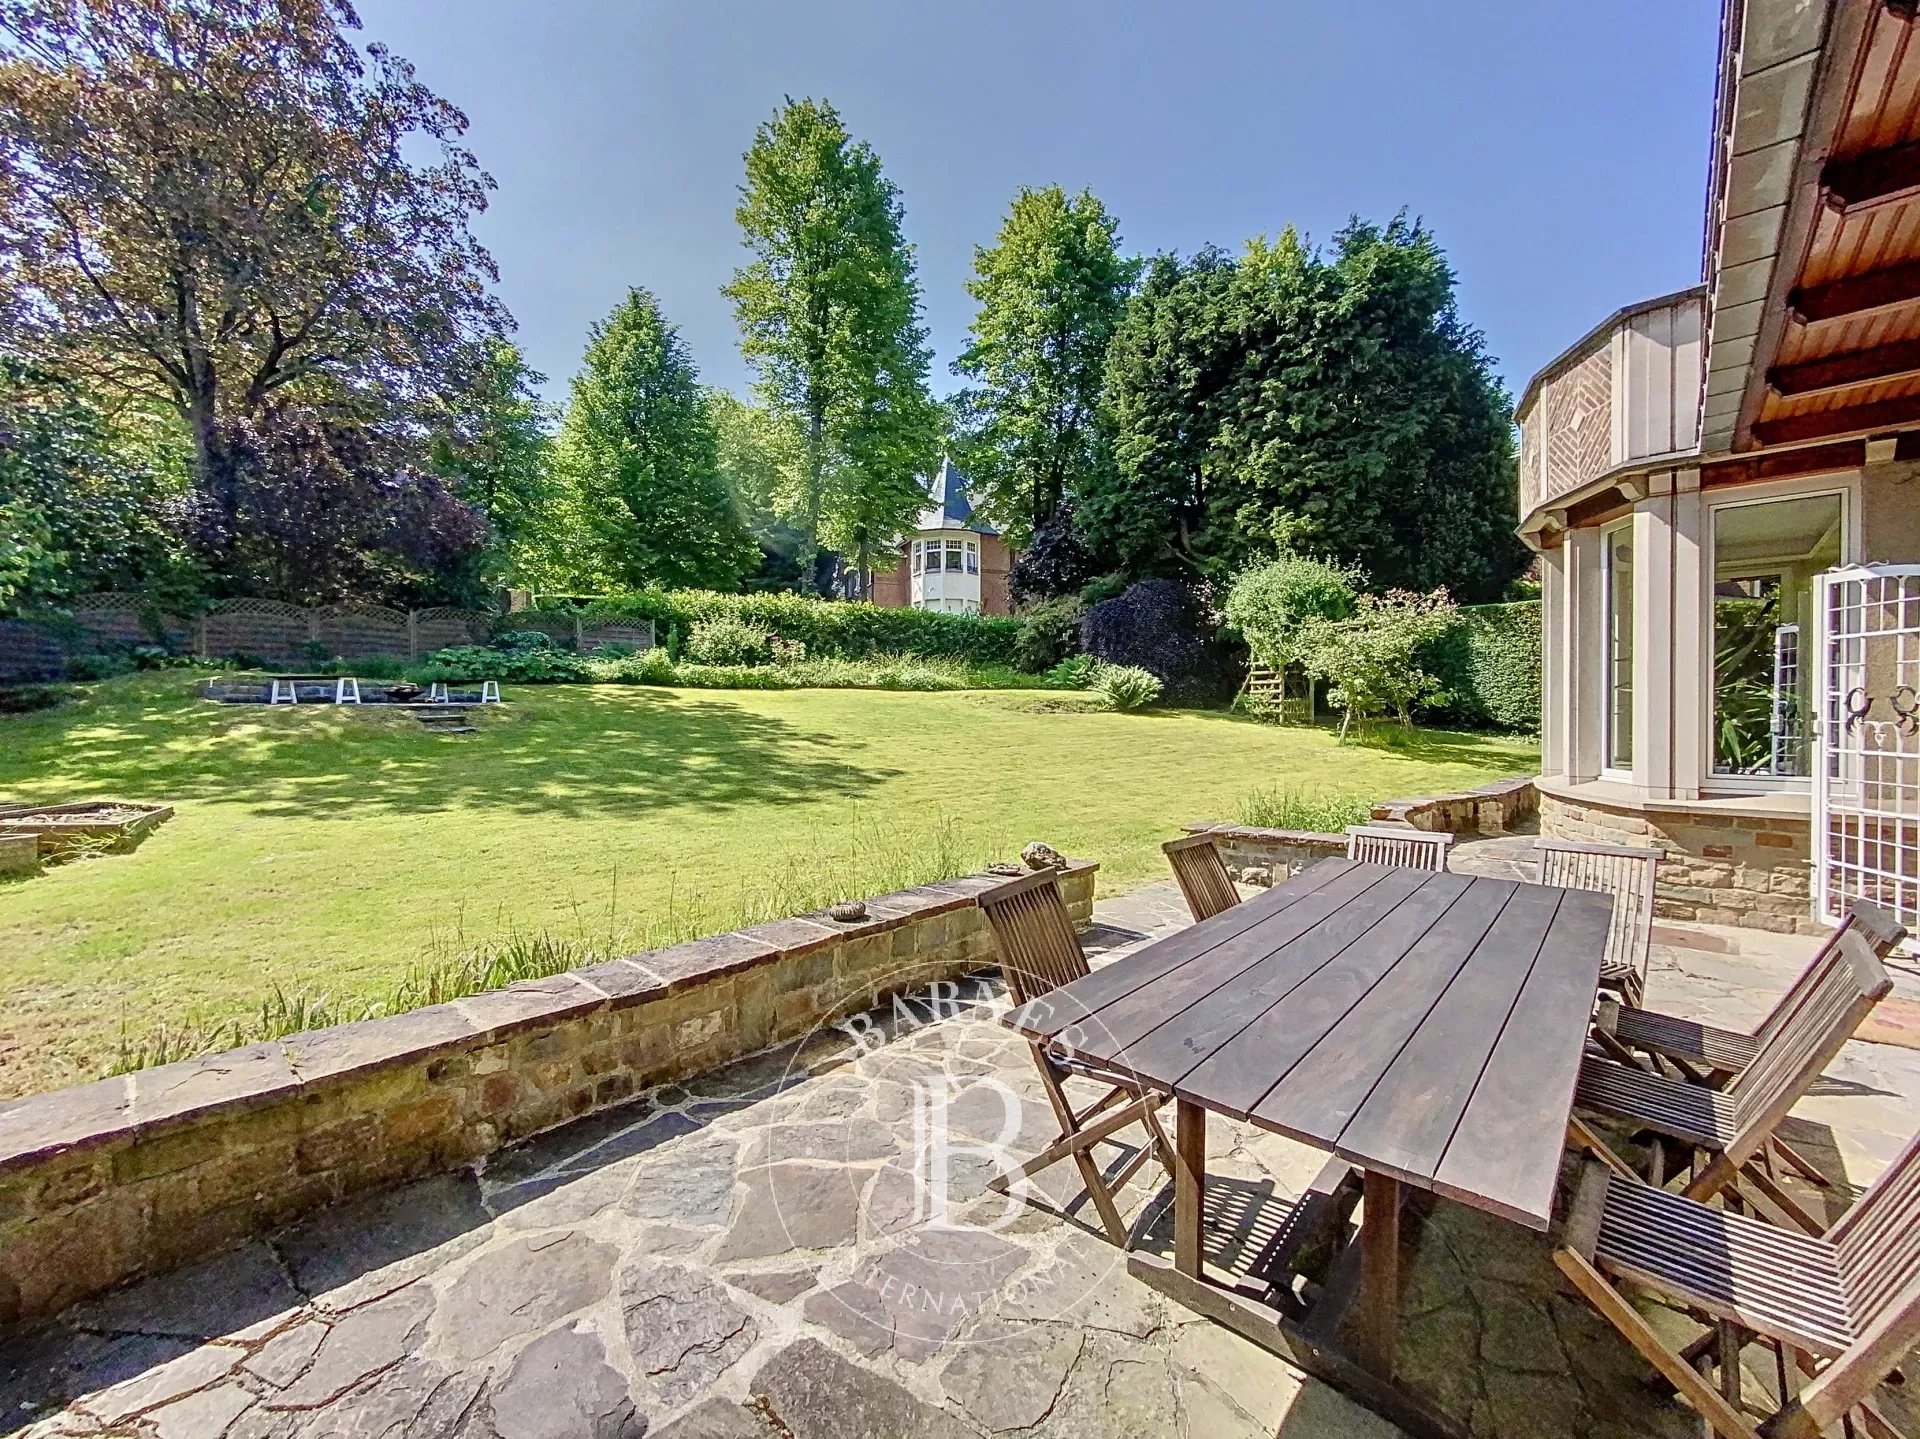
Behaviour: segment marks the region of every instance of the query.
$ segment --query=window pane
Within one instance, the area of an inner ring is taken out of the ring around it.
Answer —
[[[946,546],[946,561],[945,568],[950,571],[959,572],[962,568],[962,548],[959,541],[947,541]]]
[[[1603,535],[1603,575],[1605,625],[1605,686],[1604,761],[1607,767],[1626,770],[1633,766],[1632,699],[1633,657],[1633,570],[1632,529],[1629,525]]]
[[[1807,774],[1811,676],[1804,662],[1812,632],[1813,576],[1840,561],[1841,496],[1829,495],[1719,507],[1713,513],[1714,668],[1713,673],[1714,770],[1715,774],[1805,778]]]

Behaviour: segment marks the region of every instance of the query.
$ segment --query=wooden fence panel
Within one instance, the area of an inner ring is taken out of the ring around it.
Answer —
[[[315,641],[326,647],[329,656],[347,659],[378,657],[409,659],[414,657],[407,612],[369,604],[349,604],[322,608],[310,612]]]
[[[238,655],[257,659],[272,667],[293,667],[311,663],[308,647],[315,639],[309,611],[300,607],[268,599],[243,598],[218,601],[202,620],[200,652],[208,656]]]

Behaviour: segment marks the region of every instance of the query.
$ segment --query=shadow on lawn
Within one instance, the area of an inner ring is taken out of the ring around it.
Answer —
[[[858,738],[818,732],[731,704],[636,688],[521,691],[506,708],[486,713],[475,736],[457,738],[429,733],[405,716],[311,707],[220,706],[200,699],[172,676],[169,684],[146,681],[134,695],[103,686],[78,703],[13,724],[0,789],[31,780],[37,797],[119,795],[227,801],[273,817],[344,818],[369,810],[429,813],[465,804],[569,816],[628,816],[669,805],[778,804],[857,796],[898,771],[853,762],[865,745]]]

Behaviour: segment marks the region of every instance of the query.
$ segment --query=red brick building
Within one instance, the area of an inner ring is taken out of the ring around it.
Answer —
[[[911,607],[953,613],[1010,615],[1009,571],[1012,554],[1002,534],[973,512],[965,477],[944,457],[928,487],[928,504],[918,516],[914,533],[900,547],[898,560],[889,571],[874,570],[872,597],[875,604],[887,607]]]

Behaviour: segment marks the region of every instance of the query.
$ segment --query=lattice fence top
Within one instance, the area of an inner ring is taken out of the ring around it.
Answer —
[[[71,609],[77,613],[110,610],[141,610],[148,605],[147,599],[139,594],[128,592],[101,592],[78,597],[71,603]]]
[[[404,627],[408,622],[408,612],[367,601],[346,601],[316,607],[311,611],[316,615],[329,618],[356,617],[382,620]]]
[[[281,601],[254,597],[238,597],[216,601],[208,610],[208,615],[250,615],[305,620],[309,612],[306,608]]]
[[[451,607],[428,607],[413,611],[417,621],[447,620],[462,623],[491,625],[497,617],[489,612]]]

